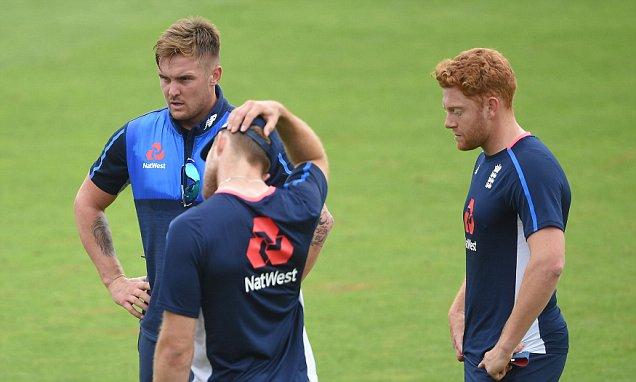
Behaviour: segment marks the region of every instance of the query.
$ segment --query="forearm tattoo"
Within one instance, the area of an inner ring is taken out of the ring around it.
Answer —
[[[319,222],[315,230],[311,243],[312,246],[316,246],[321,247],[323,246],[328,234],[332,228],[333,222],[333,217],[325,207],[323,209],[319,219]]]
[[[103,255],[111,257],[115,255],[112,238],[108,223],[105,216],[98,216],[95,220],[91,228],[93,236],[97,244],[101,250]]]

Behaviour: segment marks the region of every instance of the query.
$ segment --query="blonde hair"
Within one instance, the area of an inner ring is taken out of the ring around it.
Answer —
[[[247,160],[248,164],[261,166],[264,174],[268,172],[271,165],[270,160],[268,156],[260,145],[258,144],[246,134],[242,133],[235,133],[233,134],[228,132],[227,135],[238,155]],[[271,144],[270,138],[264,135],[263,129],[257,125],[252,125],[250,129],[261,137],[266,143]]]
[[[512,108],[512,103],[516,87],[516,80],[515,75],[507,59],[498,51],[485,48],[476,48],[462,52],[453,59],[446,59],[438,63],[433,74],[441,87],[446,88],[458,87],[467,97],[477,96],[499,96],[508,108]]]
[[[192,58],[196,58],[200,63],[205,60],[214,59],[218,59],[220,54],[220,34],[216,26],[211,23],[207,20],[201,17],[188,17],[177,21],[173,24],[165,31],[161,35],[154,47],[156,62],[158,66],[162,59],[169,58],[179,55]]]

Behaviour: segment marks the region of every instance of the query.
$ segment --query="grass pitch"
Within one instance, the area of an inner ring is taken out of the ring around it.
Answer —
[[[223,90],[233,103],[268,97],[282,101],[319,131],[330,155],[332,174],[328,203],[337,221],[320,260],[304,285],[307,325],[322,381],[461,381],[463,368],[455,362],[447,333],[446,312],[465,271],[461,209],[476,152],[459,153],[443,123],[440,91],[429,75],[437,61],[477,45],[498,48],[510,59],[519,79],[515,105],[518,121],[552,148],[569,177],[574,195],[567,234],[566,269],[559,287],[559,301],[570,328],[571,348],[563,381],[629,381],[635,373],[634,251],[636,162],[634,51],[636,5],[624,1],[532,2],[353,1],[297,2],[216,1],[152,2],[112,1],[94,4],[70,1],[0,3],[0,143],[0,169],[2,176],[0,246],[0,381],[134,381],[137,374],[136,321],[110,301],[77,237],[72,215],[73,195],[110,134],[128,120],[163,104],[156,76],[152,47],[159,34],[178,17],[201,14],[216,23],[222,32]],[[129,276],[144,273],[138,227],[129,189],[107,210],[118,254]]]

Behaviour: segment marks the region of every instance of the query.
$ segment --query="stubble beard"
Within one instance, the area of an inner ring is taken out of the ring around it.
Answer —
[[[200,119],[204,118],[208,111],[206,106],[204,102],[197,104],[192,104],[192,99],[189,104],[184,101],[182,108],[178,111],[174,111],[169,106],[170,113],[173,119],[181,125],[193,125],[197,123]]]
[[[487,138],[487,131],[485,118],[481,115],[472,128],[472,132],[469,138],[465,141],[463,146],[458,148],[462,151],[469,151],[485,145]]]
[[[194,120],[195,117],[194,112],[191,112],[187,109],[184,110],[181,110],[176,112],[172,110],[170,110],[171,115],[174,120],[178,122],[182,125],[188,125],[196,122]]]

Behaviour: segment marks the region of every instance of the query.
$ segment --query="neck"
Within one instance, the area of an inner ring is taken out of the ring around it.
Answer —
[[[233,164],[232,168],[224,169],[219,169],[217,176],[217,184],[218,189],[229,189],[247,194],[256,196],[268,189],[268,187],[263,180],[263,176],[259,168],[256,168],[243,161]]]
[[[493,155],[510,146],[518,137],[526,132],[517,122],[512,111],[506,115],[501,117],[499,121],[494,121],[488,141],[482,146],[482,148],[486,155]]]

